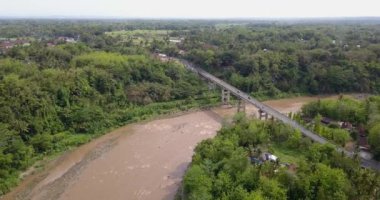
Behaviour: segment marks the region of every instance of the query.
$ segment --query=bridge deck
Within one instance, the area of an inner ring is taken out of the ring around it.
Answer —
[[[296,129],[300,130],[303,135],[311,139],[316,142],[323,144],[330,143],[329,141],[307,129],[295,121],[291,119],[285,115],[270,107],[262,103],[254,98],[231,85],[218,78],[214,76],[202,69],[193,65],[193,64],[185,60],[180,60],[180,62],[184,64],[188,69],[206,79],[225,89],[230,91],[233,95],[248,102],[252,104],[256,107],[271,115],[278,120],[282,121],[283,123],[287,124]],[[380,171],[380,163],[374,160],[367,160],[362,157],[362,166],[368,168],[372,168]],[[353,157],[354,153],[344,150],[343,148],[337,147],[337,151],[344,152],[348,157]]]

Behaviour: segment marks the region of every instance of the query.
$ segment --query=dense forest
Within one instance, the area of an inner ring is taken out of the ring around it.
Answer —
[[[16,47],[10,50],[0,62],[0,194],[6,192],[19,181],[19,172],[31,166],[35,161],[44,157],[84,143],[110,129],[132,122],[143,120],[156,115],[179,111],[210,104],[217,101],[201,80],[191,73],[187,73],[183,66],[175,62],[162,62],[152,57],[148,54],[132,55],[108,52],[97,49],[93,49],[84,43],[67,44],[63,43],[52,47],[48,47],[36,42],[27,47]]]
[[[376,25],[320,25],[255,25],[224,27],[216,27],[190,32],[182,47],[187,50],[187,58],[227,80],[234,85],[256,97],[281,96],[291,93],[306,93],[311,94],[353,92],[380,93],[379,79],[380,71],[380,28]]]
[[[317,94],[351,92],[380,93],[380,29],[377,21],[344,23],[319,21],[315,22],[238,21],[174,20],[21,20],[0,20],[0,195],[6,192],[19,181],[20,173],[33,165],[36,161],[84,143],[112,128],[158,115],[197,107],[215,105],[219,97],[193,74],[187,72],[184,67],[175,61],[157,59],[159,54],[186,58],[257,98],[270,98],[298,94]],[[197,147],[193,163],[184,179],[184,193],[190,199],[378,199],[379,179],[374,172],[360,168],[357,162],[343,157],[330,146],[313,145],[299,133],[279,123],[251,121],[241,118],[236,120],[236,124],[223,129],[215,140],[207,140]],[[379,102],[376,97],[364,102],[354,102],[343,100],[346,109],[338,110],[328,102],[310,105],[304,109],[303,115],[317,119],[320,115],[364,125],[370,133],[369,138],[372,145],[378,145]],[[280,162],[252,165],[248,160],[263,150],[286,155],[284,162],[297,164],[297,170],[286,171]],[[336,130],[342,137],[328,138],[334,142],[342,145],[355,136]],[[327,138],[333,130],[328,127],[319,133]],[[375,156],[380,157],[380,150],[374,147]],[[293,155],[303,155],[298,158]]]
[[[248,120],[242,115],[236,115],[234,124],[225,126],[214,139],[209,139],[200,143],[196,148],[192,163],[184,177],[182,191],[178,193],[178,199],[231,199],[254,200],[269,199],[273,200],[302,199],[338,200],[351,199],[379,199],[380,175],[371,170],[361,168],[358,161],[347,157],[337,152],[333,146],[312,143],[308,138],[303,138],[300,132],[280,123],[273,121]],[[276,160],[261,162],[260,157],[265,153],[279,156]]]

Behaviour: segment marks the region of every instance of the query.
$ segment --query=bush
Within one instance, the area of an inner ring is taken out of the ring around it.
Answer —
[[[41,134],[39,134],[35,136],[31,139],[31,143],[36,152],[41,153],[47,152],[51,150],[53,146],[52,141],[53,141],[53,137],[49,134],[45,133]]]

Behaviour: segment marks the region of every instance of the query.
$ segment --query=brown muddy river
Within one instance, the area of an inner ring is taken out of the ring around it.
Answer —
[[[213,137],[220,128],[223,118],[230,117],[236,112],[236,108],[224,108],[220,107],[209,111],[199,111],[163,119],[159,119],[144,123],[131,124],[120,128],[72,151],[47,164],[46,170],[29,176],[17,187],[3,199],[22,199],[45,200],[49,199],[72,200],[101,200],[105,199],[120,200],[140,200],[173,199],[186,169],[191,160],[194,147],[201,141],[207,138]],[[265,103],[284,113],[297,111],[307,102],[317,99],[317,97],[299,97],[290,99],[272,100]],[[252,114],[258,111],[251,106],[247,106],[247,113]]]

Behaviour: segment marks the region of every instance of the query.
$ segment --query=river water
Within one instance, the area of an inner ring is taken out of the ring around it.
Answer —
[[[221,127],[223,119],[231,116],[236,112],[236,108],[226,107],[220,107],[209,111],[198,111],[143,123],[138,123],[125,126],[118,129],[76,149],[48,163],[45,170],[28,177],[17,187],[4,197],[4,199],[22,199],[45,200],[49,199],[72,200],[94,200],[98,199],[129,200],[173,199],[180,184],[181,179],[191,160],[195,146],[202,140],[213,137]],[[283,113],[295,112],[299,111],[302,105],[319,97],[299,97],[287,99],[265,101],[269,105]],[[258,111],[251,106],[247,106],[247,115],[254,114]]]

